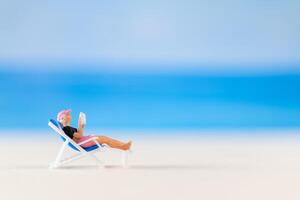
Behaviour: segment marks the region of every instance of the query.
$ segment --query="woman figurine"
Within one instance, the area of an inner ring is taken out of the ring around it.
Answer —
[[[77,143],[80,143],[84,141],[93,137],[97,140],[98,143],[102,144],[104,143],[108,145],[113,148],[116,148],[122,150],[130,150],[130,149],[132,142],[130,141],[126,143],[116,140],[106,136],[100,135],[89,135],[85,136],[84,133],[84,125],[83,121],[79,116],[78,123],[78,128],[75,128],[71,126],[70,125],[72,117],[71,116],[71,111],[72,110],[68,109],[67,110],[63,110],[58,113],[57,117],[57,121],[60,122],[63,128],[62,128],[66,135],[67,135]],[[90,141],[80,145],[85,148],[90,147],[96,145],[95,141]]]

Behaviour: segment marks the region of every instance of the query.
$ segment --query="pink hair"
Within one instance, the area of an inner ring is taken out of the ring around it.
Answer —
[[[57,115],[57,121],[61,122],[59,123],[64,123],[65,117],[65,116],[71,112],[71,109],[68,109],[60,111]]]

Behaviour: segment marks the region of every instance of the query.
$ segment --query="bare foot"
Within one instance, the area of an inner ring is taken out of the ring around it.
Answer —
[[[123,145],[122,149],[125,150],[129,150],[131,146],[132,142],[133,141],[129,141],[129,142]]]

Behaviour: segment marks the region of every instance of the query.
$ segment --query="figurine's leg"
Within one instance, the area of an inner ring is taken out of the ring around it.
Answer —
[[[121,149],[122,150],[126,150],[130,149],[131,144],[132,142],[130,141],[127,143],[122,142],[118,140],[105,136],[101,135],[96,135],[98,136],[93,136],[97,138],[96,140],[101,144],[105,143],[106,144],[113,148]]]

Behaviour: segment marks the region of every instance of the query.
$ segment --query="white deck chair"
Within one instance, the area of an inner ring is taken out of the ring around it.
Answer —
[[[89,139],[77,144],[76,142],[75,142],[65,134],[59,122],[55,121],[57,120],[50,119],[49,123],[48,124],[54,131],[58,133],[63,141],[63,144],[54,162],[50,163],[49,167],[50,169],[55,168],[57,168],[63,165],[71,162],[81,158],[87,156],[91,157],[99,166],[104,167],[104,163],[95,156],[94,153],[98,152],[101,148],[109,147],[108,145],[104,144],[100,144],[96,141],[95,137]],[[62,158],[63,156],[64,151],[67,147],[68,146],[73,150],[77,153],[76,154],[66,158]],[[128,151],[122,151],[122,166],[125,167],[127,166]],[[87,142],[91,141],[92,139],[96,144],[96,145],[86,148],[79,146]]]

